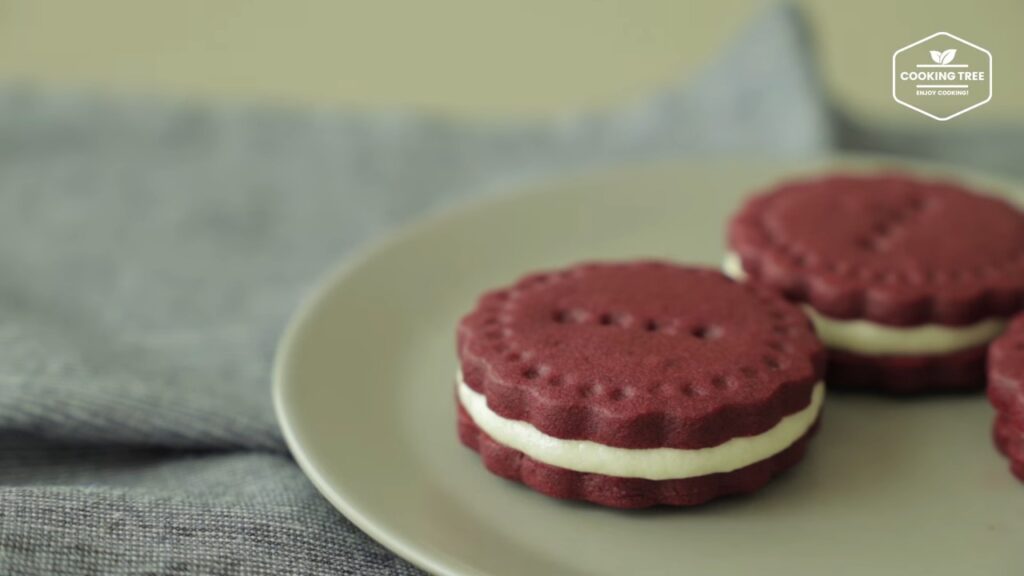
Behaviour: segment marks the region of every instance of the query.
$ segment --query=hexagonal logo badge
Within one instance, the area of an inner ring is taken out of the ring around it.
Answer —
[[[899,49],[893,55],[893,98],[900,104],[939,121],[946,121],[987,103],[992,97],[992,57],[990,52],[982,47],[946,32],[938,32]]]

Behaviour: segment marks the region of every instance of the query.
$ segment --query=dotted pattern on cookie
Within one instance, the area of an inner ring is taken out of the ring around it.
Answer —
[[[883,324],[910,325],[932,322],[955,325],[970,323],[986,317],[1006,315],[1024,306],[1024,214],[1003,200],[981,196],[953,183],[921,180],[893,173],[868,176],[836,175],[814,180],[787,183],[748,201],[730,224],[729,245],[740,256],[750,280],[767,284],[794,300],[808,302],[821,312],[837,318],[867,318]]]
[[[516,333],[507,325],[513,317],[514,304],[527,291],[536,290],[555,283],[563,277],[539,274],[522,281],[508,292],[498,292],[496,298],[500,304],[483,324],[500,326],[496,330],[485,333],[485,337],[498,341],[494,348],[496,352],[505,352],[504,361],[522,367],[522,376],[528,380],[544,380],[548,385],[561,386],[566,380],[575,381],[574,374],[554,374],[550,366],[530,364],[530,359],[537,355],[534,351],[522,348],[510,338]],[[704,341],[711,341],[722,337],[724,329],[711,323],[683,321],[677,318],[661,319],[649,318],[641,322],[629,312],[604,311],[600,312],[572,308],[553,310],[552,321],[559,324],[593,324],[614,329],[638,330],[668,336],[682,336]],[[768,370],[781,370],[793,348],[784,339],[796,331],[791,315],[787,316],[778,307],[778,301],[762,293],[757,296],[769,308],[768,317],[772,320],[771,331],[777,337],[765,342],[764,347],[777,355],[766,354],[761,360]],[[738,387],[741,379],[752,380],[758,378],[757,368],[746,365],[739,368],[736,374],[728,375],[717,374],[710,377],[709,381],[696,384],[688,381],[677,388],[690,396],[706,396],[709,389],[722,391]],[[613,401],[633,397],[637,393],[631,386],[619,387],[587,382],[576,385],[579,395],[587,398],[606,395]],[[656,387],[671,396],[672,387]],[[571,277],[580,278],[585,274],[578,272]]]
[[[785,415],[807,406],[812,385],[820,379],[824,354],[805,317],[794,307],[764,289],[733,283],[714,270],[683,268],[662,263],[585,265],[565,271],[528,276],[510,288],[484,295],[477,310],[464,319],[460,328],[460,356],[465,382],[486,395],[492,410],[507,418],[529,421],[556,437],[602,439],[610,445],[695,447],[717,444],[734,436],[764,432]],[[729,418],[748,425],[733,433]],[[696,290],[696,302],[688,302],[687,287]]]

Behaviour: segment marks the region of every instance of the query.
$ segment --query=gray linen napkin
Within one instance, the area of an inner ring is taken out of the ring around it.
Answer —
[[[728,151],[803,156],[830,149],[839,141],[861,148],[917,146],[913,135],[877,136],[834,121],[814,71],[797,13],[785,6],[770,9],[712,66],[692,81],[616,110],[547,122],[482,125],[410,114],[347,115],[325,110],[207,107],[55,94],[23,87],[0,88],[0,574],[413,574],[419,571],[369,539],[320,497],[289,458],[271,411],[269,381],[272,353],[287,318],[318,274],[355,246],[428,210],[558,173],[641,159]],[[1008,134],[1002,142],[1020,144],[1019,134]]]

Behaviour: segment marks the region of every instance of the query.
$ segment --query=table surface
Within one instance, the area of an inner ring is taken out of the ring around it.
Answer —
[[[352,2],[245,0],[187,0],[169,3],[98,0],[89,3],[0,0],[0,80],[27,80],[47,85],[105,91],[251,101],[278,101],[375,108],[412,107],[482,118],[546,115],[565,110],[605,107],[637,97],[676,79],[690,77],[768,4],[754,0],[649,0],[642,2],[573,0],[496,3],[462,0]],[[855,115],[876,120],[935,124],[895,104],[890,98],[890,60],[893,50],[941,29],[988,47],[995,57],[996,97],[982,109],[957,119],[957,124],[991,124],[1024,115],[1024,75],[1011,75],[1014,56],[1024,54],[1024,36],[1017,34],[1016,24],[1024,19],[1024,3],[1007,0],[952,2],[865,0],[856,3],[803,0],[819,50],[824,76],[834,97]]]

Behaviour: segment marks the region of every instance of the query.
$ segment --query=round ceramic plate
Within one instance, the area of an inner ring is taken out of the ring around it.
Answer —
[[[524,272],[586,260],[654,257],[716,266],[723,257],[724,222],[746,194],[781,179],[838,167],[853,170],[899,167],[932,173],[937,170],[883,159],[843,158],[798,165],[725,160],[651,165],[553,183],[471,205],[413,227],[366,252],[334,273],[297,314],[280,346],[275,372],[275,402],[285,436],[297,461],[326,498],[367,533],[412,562],[437,574],[749,574],[793,576],[862,574],[993,575],[1024,574],[1024,486],[1015,482],[990,442],[991,411],[982,395],[897,400],[870,396],[833,394],[828,401],[822,428],[803,463],[755,495],[724,500],[696,508],[623,512],[551,499],[485,472],[476,454],[458,444],[454,427],[454,326],[483,290],[513,281]],[[959,173],[952,176],[1000,194],[1019,194],[1011,184]]]

